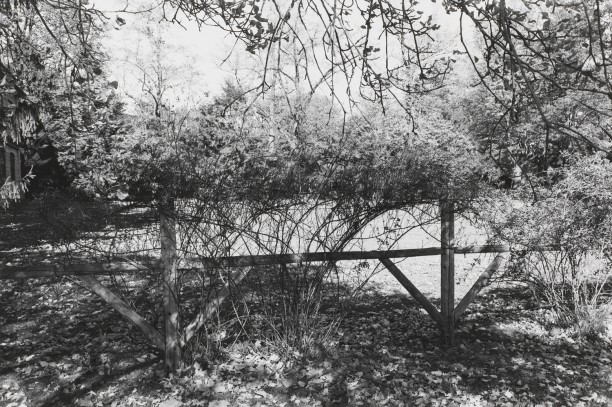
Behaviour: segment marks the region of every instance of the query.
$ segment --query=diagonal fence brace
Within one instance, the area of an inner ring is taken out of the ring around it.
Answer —
[[[456,307],[455,310],[455,320],[458,320],[460,317],[466,310],[493,275],[505,261],[507,257],[507,253],[499,253],[481,275],[466,294]]]
[[[438,309],[430,302],[428,298],[423,295],[390,259],[386,258],[380,258],[379,260],[398,281],[426,311],[439,326],[442,326],[443,322],[442,316]]]
[[[165,340],[164,336],[145,320],[131,307],[115,294],[113,291],[106,287],[92,275],[82,275],[78,277],[81,281],[88,289],[96,294],[118,312],[132,324],[140,329],[148,340],[159,349],[165,350]]]

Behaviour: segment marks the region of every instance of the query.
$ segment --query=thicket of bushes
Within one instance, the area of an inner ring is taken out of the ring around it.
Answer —
[[[611,245],[612,236],[612,164],[605,158],[598,155],[579,158],[569,158],[570,165],[550,175],[560,180],[551,187],[537,190],[540,199],[536,202],[506,198],[505,207],[499,204],[504,200],[498,196],[494,210],[489,215],[494,234],[499,238],[511,243],[514,247],[513,258],[505,277],[528,285],[539,298],[554,308],[560,324],[576,326],[580,332],[587,334],[602,333],[612,327]],[[532,251],[528,249],[540,245],[550,245],[555,251]]]

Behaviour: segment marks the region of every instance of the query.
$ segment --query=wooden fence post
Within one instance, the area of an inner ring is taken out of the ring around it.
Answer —
[[[163,206],[160,212],[160,230],[161,256],[163,272],[163,299],[165,323],[165,366],[168,373],[174,372],[180,367],[181,357],[181,352],[179,336],[179,311],[177,293],[177,276],[176,222],[173,203]]]
[[[455,314],[454,310],[455,284],[454,249],[453,247],[454,241],[454,206],[452,202],[446,201],[440,202],[441,228],[441,246],[442,250],[441,259],[441,311],[443,323],[442,326],[442,343],[443,347],[448,348],[454,346],[455,332]]]

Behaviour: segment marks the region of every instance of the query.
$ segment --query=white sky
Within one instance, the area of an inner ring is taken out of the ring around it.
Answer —
[[[164,38],[169,52],[167,58],[170,72],[176,76],[189,76],[187,83],[177,84],[167,93],[171,103],[179,105],[194,104],[204,99],[204,93],[219,94],[224,79],[232,75],[232,70],[244,65],[252,56],[244,51],[245,46],[239,42],[235,47],[231,58],[224,63],[236,41],[233,37],[217,27],[203,27],[200,31],[195,23],[185,20],[182,27],[177,24],[165,24],[168,30],[164,32]],[[120,94],[137,96],[141,88],[139,83],[142,66],[134,67],[135,60],[140,65],[145,62],[147,53],[147,39],[141,32],[144,16],[138,14],[118,13],[127,23],[118,30],[112,30],[106,43],[111,58],[110,65],[110,78],[118,81],[120,85]],[[454,15],[447,15],[440,4],[424,1],[418,7],[425,12],[424,17],[433,14],[435,21],[443,27],[436,34],[443,39],[442,43],[451,50],[460,48],[458,40],[458,17]],[[114,20],[117,11],[126,8],[132,11],[141,10],[147,4],[151,4],[152,0],[100,0],[95,6],[102,9],[101,3],[108,9],[107,15]]]
[[[161,22],[166,30],[163,35],[169,54],[164,55],[169,67],[169,75],[183,75],[192,76],[186,86],[175,86],[173,91],[169,91],[169,98],[181,104],[190,103],[185,100],[203,99],[204,93],[219,94],[224,79],[228,76],[228,66],[222,66],[223,60],[228,54],[233,43],[231,37],[218,27],[203,27],[200,31],[194,22],[184,21],[183,26]],[[110,71],[109,80],[118,80],[121,94],[137,95],[141,88],[137,74],[141,73],[139,68],[134,66],[134,62],[145,60],[150,52],[150,43],[142,32],[146,19],[144,14],[119,13],[115,10],[122,10],[128,3],[128,11],[137,10],[145,3],[152,3],[147,0],[136,1],[118,0],[105,0],[103,4],[108,5],[105,14],[115,20],[115,16],[120,15],[127,23],[121,27],[110,31],[108,40],[104,41],[110,56],[109,67]]]

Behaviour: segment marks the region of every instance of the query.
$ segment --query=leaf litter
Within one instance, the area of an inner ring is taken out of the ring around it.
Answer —
[[[0,305],[4,311],[0,316],[0,407],[39,406],[217,406],[555,406],[559,405],[600,406],[612,404],[612,374],[610,344],[605,338],[587,339],[577,337],[567,330],[547,328],[532,300],[509,289],[488,292],[473,304],[458,325],[457,347],[446,351],[439,347],[438,332],[433,322],[404,295],[368,290],[349,304],[338,328],[323,351],[312,358],[297,353],[290,357],[281,355],[272,343],[230,343],[211,360],[192,362],[177,374],[164,378],[162,355],[142,339],[138,332],[95,297],[68,280],[57,282],[32,280],[27,282],[9,282],[0,287]]]

